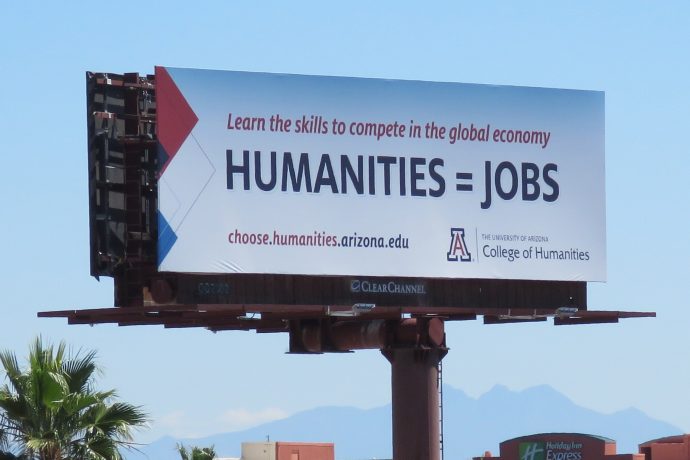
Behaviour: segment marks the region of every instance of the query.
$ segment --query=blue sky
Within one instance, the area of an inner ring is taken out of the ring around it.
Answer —
[[[63,320],[36,319],[38,310],[112,306],[112,281],[89,278],[86,154],[85,71],[153,73],[154,65],[239,70],[589,89],[606,92],[606,147],[608,283],[590,284],[589,306],[593,309],[656,310],[657,319],[630,320],[614,325],[557,328],[546,324],[485,326],[478,322],[447,325],[450,352],[444,362],[444,382],[476,396],[499,383],[515,389],[547,383],[582,405],[607,413],[632,406],[690,432],[690,320],[686,312],[690,253],[688,127],[690,119],[690,49],[690,2],[590,1],[575,2],[362,2],[186,2],[101,4],[92,2],[5,2],[0,9],[0,184],[2,260],[0,271],[0,348],[23,352],[35,334],[98,351],[105,370],[102,386],[117,388],[122,398],[145,406],[155,418],[152,428],[139,438],[145,442],[166,433],[187,436],[222,432],[320,405],[378,406],[390,401],[388,362],[376,351],[330,356],[286,356],[287,336],[234,332],[213,334],[203,330],[165,330],[160,327],[68,326]]]

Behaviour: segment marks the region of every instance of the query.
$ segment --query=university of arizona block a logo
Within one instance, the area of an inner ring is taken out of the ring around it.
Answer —
[[[471,261],[471,254],[468,249],[465,239],[465,233],[464,228],[451,228],[450,230],[451,238],[449,250],[447,254],[447,261],[456,261],[467,262]]]

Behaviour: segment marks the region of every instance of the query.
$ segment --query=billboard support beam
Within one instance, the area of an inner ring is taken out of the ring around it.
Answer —
[[[439,364],[448,351],[445,341],[444,321],[439,318],[404,318],[396,321],[372,320],[331,322],[327,321],[293,321],[290,327],[290,353],[303,353],[343,352],[357,349],[378,348],[391,364],[392,428],[393,459],[398,460],[441,460],[441,428]]]
[[[410,347],[398,348],[392,347],[381,351],[391,364],[392,408],[392,424],[393,458],[397,460],[441,460],[440,427],[439,423],[440,417],[438,366],[447,352],[447,348],[424,348]]]

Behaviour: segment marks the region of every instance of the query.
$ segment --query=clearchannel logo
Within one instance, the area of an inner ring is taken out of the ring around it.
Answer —
[[[526,442],[519,444],[519,460],[545,460],[545,443],[541,442]]]
[[[407,283],[392,281],[377,282],[373,281],[355,279],[350,282],[350,291],[353,293],[366,293],[389,294],[413,294],[415,295],[426,294],[426,285],[422,283]]]
[[[447,254],[447,260],[453,262],[470,262],[472,259],[465,240],[465,232],[464,228],[450,228],[450,245]]]

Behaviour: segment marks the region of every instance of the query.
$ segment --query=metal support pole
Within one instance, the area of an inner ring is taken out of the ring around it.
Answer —
[[[393,460],[440,460],[439,405],[438,364],[448,351],[444,348],[421,348],[406,347],[402,348],[388,348],[381,351],[392,365],[392,416]]]

